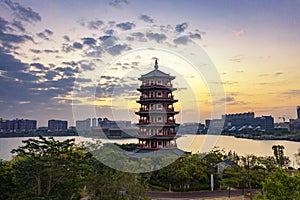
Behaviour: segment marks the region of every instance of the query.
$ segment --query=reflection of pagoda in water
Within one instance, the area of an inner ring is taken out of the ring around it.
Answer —
[[[180,124],[176,124],[174,116],[180,112],[174,110],[173,104],[179,100],[175,100],[172,93],[176,89],[172,87],[171,81],[176,78],[159,70],[158,69],[158,64],[156,59],[154,69],[150,72],[141,76],[139,79],[143,83],[138,90],[141,94],[140,99],[136,102],[140,104],[140,110],[135,113],[140,117],[138,122],[139,132],[137,137],[139,141],[138,145],[138,149],[142,150],[156,150],[177,149],[175,138],[176,134],[176,129]]]

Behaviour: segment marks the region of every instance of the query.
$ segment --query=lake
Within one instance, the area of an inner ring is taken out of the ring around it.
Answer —
[[[234,151],[240,155],[244,155],[251,154],[258,156],[269,156],[273,155],[272,146],[275,145],[282,145],[285,147],[284,154],[289,157],[291,161],[291,166],[298,167],[297,163],[296,163],[294,154],[297,153],[300,147],[300,143],[296,142],[281,140],[256,140],[240,138],[236,138],[232,136],[203,135],[185,135],[177,138],[177,144],[180,149],[194,153],[207,152],[211,150],[215,146],[225,150],[226,152],[230,151]],[[0,138],[0,158],[3,159],[8,160],[12,158],[11,150],[18,147],[18,146],[22,145],[22,140],[29,139],[24,137],[20,137],[18,138]],[[122,144],[127,143],[137,143],[137,139],[105,139],[101,142],[110,142]],[[78,136],[71,136],[69,137],[56,137],[54,138],[61,141],[72,138],[75,138],[76,143],[93,140],[91,138],[87,138]]]

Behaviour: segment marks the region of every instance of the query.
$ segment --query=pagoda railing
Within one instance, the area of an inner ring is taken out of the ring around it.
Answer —
[[[147,95],[143,96],[140,96],[140,99],[149,99],[153,98],[164,99],[172,99],[175,97],[172,95],[164,95],[160,96],[156,95],[152,95],[146,96]]]
[[[164,109],[166,108],[158,109],[148,109],[140,108],[139,110],[140,112],[153,111],[162,111],[173,112],[174,110],[174,108],[170,109]]]
[[[147,87],[152,86],[161,86],[168,87],[172,87],[172,84],[161,84],[153,83],[149,83],[147,84],[142,84],[141,87],[144,87],[147,86],[145,87],[149,86]]]
[[[152,124],[150,123],[155,124],[174,124],[175,123],[175,119],[173,120],[169,120],[165,122],[163,122],[153,121],[140,119],[139,122],[139,124]]]

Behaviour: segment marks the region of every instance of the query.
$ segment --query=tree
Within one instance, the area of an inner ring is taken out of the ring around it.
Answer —
[[[82,180],[89,171],[89,166],[87,162],[90,156],[82,147],[75,144],[73,139],[66,140],[61,142],[52,138],[47,139],[41,136],[38,140],[34,139],[30,139],[23,141],[25,145],[11,151],[17,154],[12,167],[16,172],[15,176],[17,184],[17,192],[18,190],[17,198],[40,198],[63,199],[72,199],[79,195],[79,188],[83,187],[83,182]]]
[[[284,157],[284,153],[283,150],[285,149],[284,146],[280,145],[273,145],[272,148],[273,149],[276,162],[277,166],[281,168],[288,165],[290,162],[289,158],[285,156]]]
[[[273,173],[264,181],[263,186],[264,194],[259,194],[255,196],[255,199],[276,200],[296,199],[300,199],[300,176],[298,173],[297,175],[293,177],[288,175],[284,170],[280,169],[277,170],[277,171]]]
[[[10,161],[6,161],[0,160],[0,199],[9,199],[15,191],[15,189],[14,189],[16,185],[14,178],[14,172],[11,167],[11,163]]]
[[[299,166],[300,164],[300,148],[299,148],[297,153],[295,153],[296,161]]]

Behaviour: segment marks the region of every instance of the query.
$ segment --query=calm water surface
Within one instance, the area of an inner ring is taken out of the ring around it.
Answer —
[[[285,148],[284,154],[289,157],[292,162],[290,166],[299,167],[296,163],[294,154],[297,152],[300,147],[300,142],[295,142],[280,140],[254,140],[248,139],[236,138],[229,136],[195,135],[186,135],[177,139],[177,143],[179,148],[194,153],[207,152],[211,150],[214,146],[218,146],[220,149],[224,149],[227,153],[230,150],[237,152],[239,155],[243,155],[252,154],[258,156],[266,156],[273,155],[272,146],[275,145],[283,145]],[[0,138],[0,158],[3,159],[8,160],[12,158],[11,150],[18,147],[18,146],[22,145],[22,140],[25,140],[29,138]],[[113,142],[122,144],[127,143],[136,143],[138,139],[117,139],[111,140],[105,139],[107,140],[100,140],[103,142]],[[76,143],[87,141],[91,141],[91,138],[77,137],[56,137],[54,138],[61,141],[72,138],[75,138]]]

